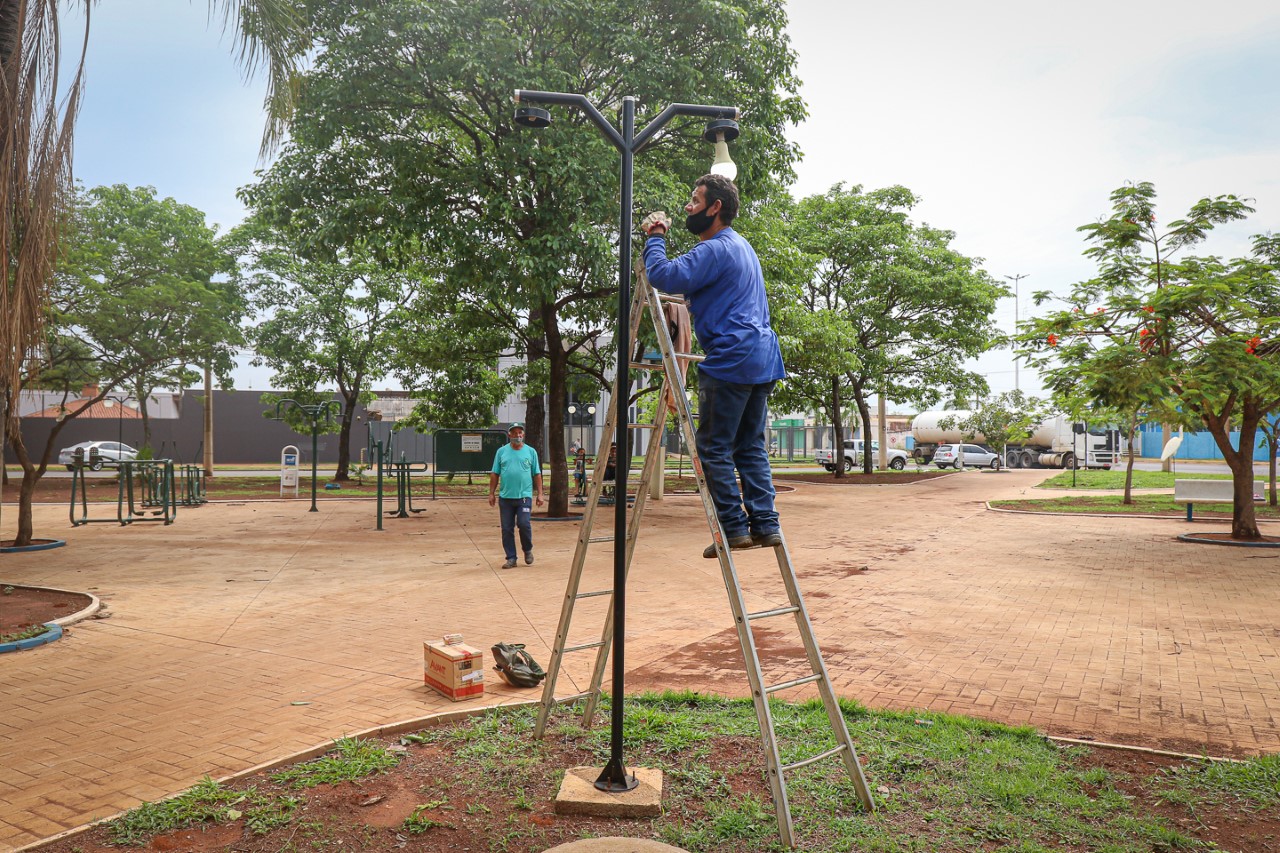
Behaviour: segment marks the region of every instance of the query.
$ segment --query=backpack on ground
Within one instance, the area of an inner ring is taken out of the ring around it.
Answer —
[[[538,687],[547,675],[542,668],[525,650],[524,644],[509,644],[500,642],[492,646],[491,651],[495,664],[494,668],[506,683],[514,687],[525,688]]]

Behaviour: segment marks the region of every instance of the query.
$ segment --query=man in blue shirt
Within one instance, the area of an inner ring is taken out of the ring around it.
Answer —
[[[525,563],[529,565],[534,563],[531,529],[531,510],[535,496],[538,507],[543,503],[542,478],[537,451],[524,444],[525,429],[521,423],[514,422],[508,428],[509,444],[498,448],[490,475],[489,506],[500,505],[502,541],[506,559],[502,569],[509,569],[517,566],[515,542],[515,531],[518,526]]]
[[[768,398],[777,381],[785,376],[777,335],[772,331],[761,266],[752,246],[730,227],[740,205],[736,186],[724,176],[706,175],[697,181],[686,210],[686,228],[699,237],[699,243],[682,256],[669,260],[665,239],[667,227],[663,217],[646,224],[645,264],[650,283],[660,291],[685,295],[705,358],[698,366],[699,418],[696,441],[709,489],[730,549],[781,545],[781,537],[765,437]],[[706,558],[717,557],[715,543],[703,551]],[[734,474],[735,466],[742,483],[741,494]]]

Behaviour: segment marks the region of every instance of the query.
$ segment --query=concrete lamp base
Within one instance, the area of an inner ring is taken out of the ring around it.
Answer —
[[[599,791],[594,784],[601,772],[600,768],[586,767],[575,767],[567,770],[555,801],[555,813],[630,818],[655,817],[661,815],[662,770],[648,768],[629,768],[639,783],[633,790],[619,793]]]
[[[683,849],[674,847],[655,841],[644,839],[620,838],[596,838],[577,841],[552,848],[545,853],[687,853]]]

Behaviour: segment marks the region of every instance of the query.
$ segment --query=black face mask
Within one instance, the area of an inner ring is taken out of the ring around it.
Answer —
[[[710,228],[714,222],[716,217],[708,214],[707,209],[710,205],[708,202],[700,212],[688,214],[686,218],[685,226],[687,230],[696,235],[700,235]]]

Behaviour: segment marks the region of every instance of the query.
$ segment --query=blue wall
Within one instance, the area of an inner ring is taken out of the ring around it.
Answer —
[[[1219,460],[1224,459],[1211,434],[1207,432],[1184,433],[1183,441],[1175,454],[1175,459],[1193,459]],[[1163,447],[1161,426],[1157,425],[1143,425],[1140,430],[1141,440],[1141,456],[1159,458]],[[1254,460],[1264,462],[1268,460],[1268,449],[1265,442],[1255,449]],[[1231,434],[1231,443],[1234,448],[1239,448],[1239,432],[1234,430]],[[1262,433],[1258,432],[1257,437],[1262,440]]]

